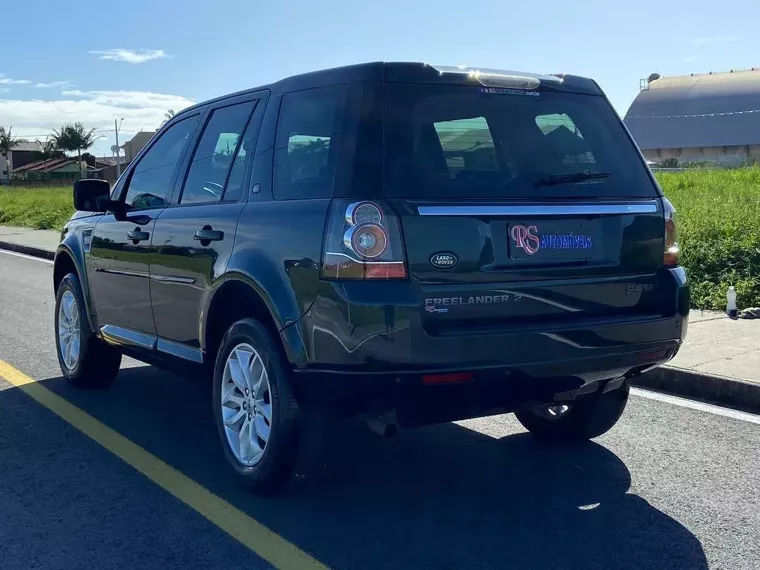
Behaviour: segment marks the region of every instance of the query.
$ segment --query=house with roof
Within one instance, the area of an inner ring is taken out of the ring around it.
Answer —
[[[14,178],[26,180],[44,179],[49,180],[63,180],[76,178],[80,170],[80,167],[76,159],[65,157],[32,162],[13,170],[12,174]]]
[[[659,163],[666,159],[675,159],[679,162],[708,162],[735,165],[760,162],[760,67],[747,70],[733,70],[726,72],[664,77],[654,74],[646,81],[624,117],[624,122],[648,161]]]
[[[35,161],[42,150],[43,146],[41,142],[37,141],[21,141],[14,148],[7,153],[0,153],[0,180],[5,181],[8,177],[9,170],[12,174],[15,169],[26,165]]]
[[[38,180],[67,182],[76,180],[82,171],[82,176],[88,178],[98,178],[112,182],[116,180],[116,160],[112,158],[97,158],[90,155],[87,160],[83,160],[81,166],[76,158],[62,157],[46,160],[42,160],[27,164],[13,171],[12,178],[28,181]],[[125,164],[123,157],[120,164]]]

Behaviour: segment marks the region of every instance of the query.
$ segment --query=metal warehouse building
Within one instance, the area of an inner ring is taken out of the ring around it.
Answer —
[[[718,162],[728,164],[746,164],[750,158],[760,164],[760,69],[670,77],[663,77],[653,74],[642,88],[625,116],[624,121],[647,159],[656,163],[671,157],[683,162]]]

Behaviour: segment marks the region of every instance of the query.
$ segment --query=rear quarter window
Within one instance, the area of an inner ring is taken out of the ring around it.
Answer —
[[[276,199],[286,200],[293,199],[326,198],[332,196],[336,159],[340,144],[341,128],[345,102],[345,86],[332,86],[288,93],[282,97],[278,120],[275,142],[274,171],[274,195]]]

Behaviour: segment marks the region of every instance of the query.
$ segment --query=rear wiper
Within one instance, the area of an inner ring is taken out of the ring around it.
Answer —
[[[582,172],[577,172],[547,176],[536,181],[534,186],[552,186],[564,184],[580,182],[588,180],[601,179],[609,177],[612,173],[608,172],[597,172],[586,171]]]

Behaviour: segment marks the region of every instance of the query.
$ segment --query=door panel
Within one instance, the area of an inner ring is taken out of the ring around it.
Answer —
[[[114,190],[123,206],[119,221],[114,214],[105,214],[94,227],[90,254],[91,266],[91,292],[99,326],[111,325],[112,330],[122,329],[139,333],[135,338],[146,335],[155,336],[156,332],[151,305],[149,275],[151,242],[156,221],[172,195],[180,164],[200,120],[197,113],[176,120],[162,129],[125,175],[125,183]],[[129,344],[129,334],[121,342]],[[134,342],[139,347],[146,342]]]
[[[140,216],[139,224],[134,221],[117,221],[111,213],[102,217],[93,230],[90,258],[91,273],[90,278],[92,299],[99,326],[110,324],[127,328],[151,335],[156,334],[150,300],[149,272],[150,250],[150,240],[156,221],[145,215]],[[135,237],[146,239],[129,239],[130,232]],[[134,235],[135,230],[148,235]],[[155,216],[161,210],[150,212]]]
[[[195,347],[199,346],[199,329],[200,315],[212,290],[219,285],[233,248],[237,223],[244,204],[240,203],[219,204],[171,208],[164,211],[156,225],[153,238],[154,251],[151,255],[150,276],[150,288],[158,337]],[[211,234],[220,239],[210,240],[201,238],[210,236],[200,232]]]
[[[238,220],[245,203],[242,199],[264,105],[252,97],[211,108],[202,134],[190,158],[177,205],[166,209],[156,224],[151,257],[150,284],[154,318],[159,339],[158,350],[189,360],[198,360],[200,346],[202,313],[208,306],[208,298],[221,283],[234,243]]]

